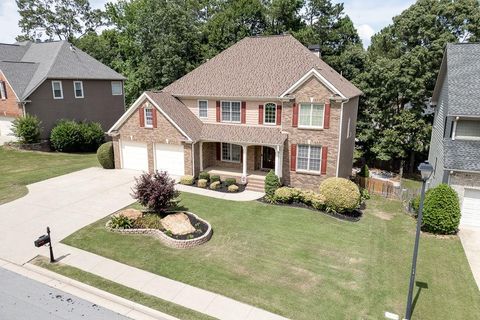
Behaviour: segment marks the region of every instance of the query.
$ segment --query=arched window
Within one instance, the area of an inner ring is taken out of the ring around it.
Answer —
[[[276,104],[274,103],[267,103],[266,105],[265,103],[264,114],[264,124],[276,124]]]

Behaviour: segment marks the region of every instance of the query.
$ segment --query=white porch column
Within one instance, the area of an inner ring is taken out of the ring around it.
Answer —
[[[203,171],[204,167],[203,169],[203,143],[201,140],[199,143],[199,163],[200,171]]]
[[[283,146],[277,145],[275,148],[275,174],[280,178],[282,178],[283,166]]]
[[[242,145],[243,157],[243,164],[242,162],[243,167],[242,171],[242,175],[241,179],[242,183],[247,183],[247,147],[249,146],[245,145]]]

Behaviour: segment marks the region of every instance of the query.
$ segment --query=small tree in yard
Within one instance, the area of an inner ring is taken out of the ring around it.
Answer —
[[[153,173],[144,173],[138,178],[136,178],[136,184],[133,190],[135,192],[131,195],[142,205],[156,212],[164,211],[172,205],[172,201],[179,195],[179,192],[175,190],[175,181],[164,171],[157,172]]]
[[[275,191],[280,187],[280,182],[278,176],[276,175],[275,174],[273,170],[270,170],[268,174],[266,175],[265,180],[265,184],[264,188],[267,198],[272,199],[273,199]]]
[[[27,144],[34,143],[38,143],[40,139],[41,127],[41,122],[36,116],[28,115],[17,118],[13,121],[12,130],[15,136],[19,139],[21,143]]]

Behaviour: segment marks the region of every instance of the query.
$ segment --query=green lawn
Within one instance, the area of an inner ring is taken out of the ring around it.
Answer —
[[[382,319],[385,311],[403,315],[407,293],[415,226],[415,221],[401,212],[401,202],[375,197],[368,202],[364,217],[357,223],[341,221],[309,210],[276,206],[256,202],[238,203],[183,193],[181,205],[211,222],[214,230],[213,238],[202,247],[186,250],[169,249],[151,237],[138,235],[123,235],[109,232],[104,229],[106,218],[88,226],[65,239],[65,243],[180,281],[234,298],[293,319]],[[480,312],[480,296],[458,237],[438,237],[423,235],[421,241],[417,277],[422,289],[416,288],[417,295],[413,319],[477,319]]]
[[[0,204],[8,202],[23,196],[28,192],[26,185],[43,180],[93,166],[98,166],[98,162],[95,154],[77,154],[55,153],[28,151],[22,151],[10,150],[0,146]]]
[[[185,320],[204,320],[215,319],[205,315],[147,294],[138,291],[106,279],[70,266],[59,263],[51,264],[48,258],[40,256],[31,261],[31,263],[73,279],[100,289],[129,300],[176,317]]]

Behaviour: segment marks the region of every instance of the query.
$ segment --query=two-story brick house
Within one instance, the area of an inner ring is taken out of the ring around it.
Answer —
[[[449,183],[458,193],[462,209],[461,226],[480,226],[480,84],[480,43],[459,43],[457,44],[448,44],[445,51],[441,67],[432,98],[432,103],[435,107],[435,113],[428,161],[434,166],[434,171],[430,180],[430,188],[442,183]]]
[[[65,41],[54,41],[50,42],[23,42],[15,44],[0,44],[0,138],[10,135],[11,122],[17,117],[27,114],[36,115],[42,122],[43,131],[42,138],[48,138],[51,130],[57,121],[61,119],[73,119],[79,121],[95,121],[100,123],[105,130],[109,129],[125,110],[123,83],[125,78],[121,75]]]
[[[284,184],[312,189],[317,188],[322,179],[333,176],[348,177],[351,173],[355,140],[355,131],[359,97],[362,93],[353,85],[290,35],[281,36],[249,37],[240,41],[159,92],[144,92],[109,131],[114,141],[116,167],[144,170],[165,170],[174,175],[197,174],[204,170],[226,176],[233,176],[253,187],[261,188],[257,181],[269,170],[274,170]]]

